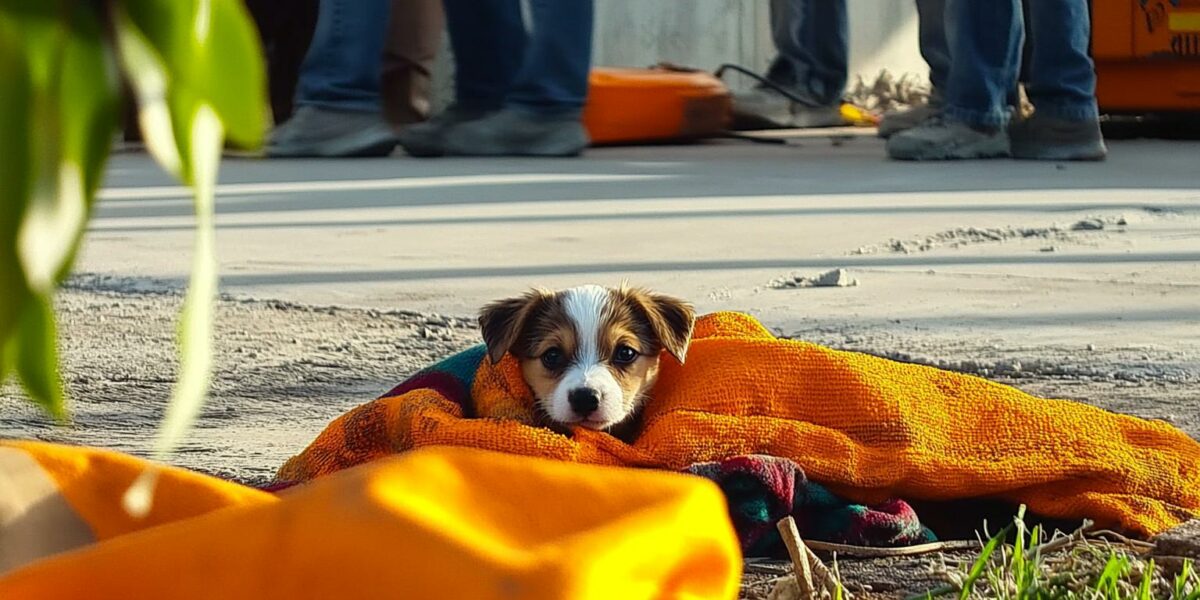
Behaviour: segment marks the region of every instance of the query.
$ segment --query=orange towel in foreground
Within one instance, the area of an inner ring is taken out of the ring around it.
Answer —
[[[353,465],[428,445],[455,445],[587,463],[680,469],[694,463],[750,454],[766,454],[795,460],[808,477],[855,501],[874,502],[890,497],[926,500],[993,498],[1027,504],[1030,510],[1048,517],[1095,520],[1099,524],[1151,536],[1200,515],[1200,443],[1168,424],[1115,414],[1077,402],[1043,399],[977,377],[794,341],[777,339],[751,317],[736,313],[718,313],[699,318],[685,366],[666,359],[643,417],[642,431],[631,445],[604,433],[578,428],[570,438],[532,425],[532,397],[511,355],[496,365],[482,359],[460,398],[443,379],[359,406],[331,423],[310,446],[283,466],[276,479],[284,483],[306,481]]]
[[[430,448],[351,469],[278,496],[175,468],[162,468],[151,514],[139,520],[121,512],[121,495],[149,463],[108,451],[26,442],[0,442],[0,599],[15,600],[51,598],[126,599],[132,598],[297,600],[310,598],[635,599],[736,598],[742,566],[738,544],[720,489],[702,478],[676,474],[580,465],[460,448]],[[15,547],[22,537],[49,551],[12,565],[9,550],[29,554],[28,544]]]

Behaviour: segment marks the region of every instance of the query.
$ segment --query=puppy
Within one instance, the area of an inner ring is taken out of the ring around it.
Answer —
[[[483,309],[478,319],[490,359],[496,363],[508,352],[519,359],[524,377],[535,397],[537,412],[543,424],[560,431],[574,425],[608,431],[624,439],[636,432],[637,415],[658,374],[661,355],[664,351],[683,364],[696,320],[692,306],[680,300],[643,289],[625,287],[611,288],[589,285],[557,292],[536,289],[518,297],[494,302]]]

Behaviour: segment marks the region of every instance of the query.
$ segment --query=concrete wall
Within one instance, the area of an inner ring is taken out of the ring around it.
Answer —
[[[768,0],[595,0],[596,20],[594,43],[594,63],[598,65],[642,67],[665,61],[711,70],[724,63],[731,62],[763,71],[775,52],[769,32]],[[884,68],[895,74],[914,73],[927,76],[928,71],[917,49],[917,21],[913,0],[848,0],[851,30],[850,82],[860,75],[870,81]],[[449,98],[451,73],[448,43],[434,81],[438,105],[442,104]],[[735,87],[746,84],[737,78],[730,78]]]
[[[664,60],[711,70],[723,63],[732,62],[762,71],[775,53],[769,30],[769,10],[767,0],[596,0],[597,16],[594,63],[602,65],[645,66]],[[851,81],[856,74],[872,78],[885,68],[897,74],[909,72],[927,75],[927,69],[918,52],[916,11],[912,0],[849,0]]]

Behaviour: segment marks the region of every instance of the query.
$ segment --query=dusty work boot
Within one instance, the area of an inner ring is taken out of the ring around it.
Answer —
[[[270,157],[360,157],[385,156],[391,153],[397,143],[396,136],[379,113],[330,110],[308,105],[300,105],[290,119],[278,127],[270,135],[264,152]]]
[[[885,139],[889,138],[898,133],[917,127],[932,117],[940,115],[942,111],[941,102],[931,102],[918,105],[902,110],[890,111],[884,114],[878,126],[878,136]]]
[[[557,115],[544,115],[513,108],[505,108],[483,118],[460,124],[448,130],[445,137],[445,151],[446,155],[469,156],[529,156],[562,157],[579,155],[589,143],[589,138],[577,112],[570,112]]]
[[[1010,154],[1009,138],[1004,128],[992,130],[982,130],[944,116],[930,118],[917,127],[899,133],[888,139],[886,146],[888,155],[893,159],[906,160],[950,160],[1004,157]]]
[[[1021,159],[1067,161],[1100,161],[1106,158],[1107,151],[1098,120],[1071,121],[1044,116],[1040,116],[1035,112],[1031,117],[1013,122],[1008,129],[1013,157]]]
[[[817,106],[796,102],[778,91],[768,87],[758,87],[749,92],[736,94],[733,99],[733,118],[732,129],[743,130],[805,128],[818,128],[840,126],[845,124],[840,111],[840,104],[828,106]]]
[[[434,157],[446,154],[446,137],[449,131],[459,125],[483,118],[496,111],[487,109],[470,107],[457,104],[452,104],[443,111],[426,121],[408,126],[399,133],[399,145],[410,155],[416,157]]]

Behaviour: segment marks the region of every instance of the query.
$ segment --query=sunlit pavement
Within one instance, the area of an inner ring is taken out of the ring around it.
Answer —
[[[887,161],[880,141],[860,138],[837,146],[821,138],[785,147],[730,142],[693,146],[655,146],[591,150],[583,159],[409,159],[279,160],[228,159],[223,163],[217,205],[222,291],[234,295],[469,315],[485,301],[535,285],[555,287],[586,282],[615,283],[625,279],[688,297],[702,310],[750,310],[781,329],[800,322],[893,323],[1033,342],[1117,337],[1130,343],[1195,343],[1200,333],[1200,142],[1132,141],[1112,143],[1108,162],[1089,164],[994,161],[917,164]],[[78,270],[121,278],[114,285],[182,287],[190,262],[192,220],[189,199],[144,154],[115,154]],[[770,282],[787,274],[812,275],[834,268],[846,268],[861,285],[845,288],[773,289]],[[1072,225],[1090,218],[1103,229],[1072,230]]]

